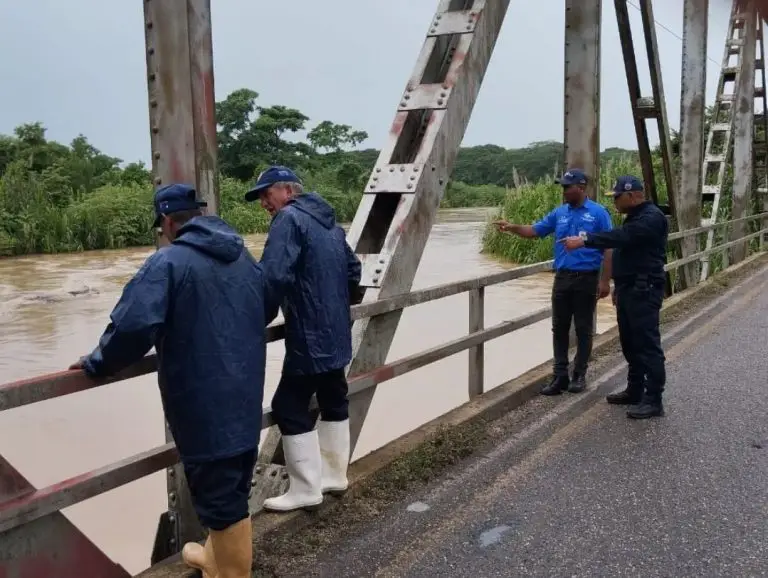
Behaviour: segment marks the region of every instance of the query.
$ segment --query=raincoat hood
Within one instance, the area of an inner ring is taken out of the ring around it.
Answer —
[[[200,216],[192,219],[180,228],[177,237],[173,242],[173,244],[190,246],[222,262],[229,263],[236,261],[244,251],[244,243],[242,237],[222,219],[216,216]]]
[[[327,229],[331,229],[336,225],[336,221],[334,209],[321,196],[314,192],[310,192],[296,196],[292,201],[291,205],[311,217]]]

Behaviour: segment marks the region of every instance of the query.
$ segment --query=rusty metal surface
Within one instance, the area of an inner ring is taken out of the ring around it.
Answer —
[[[382,275],[380,288],[368,291],[367,300],[384,298],[406,292],[410,289],[471,114],[508,6],[508,0],[490,0],[486,2],[460,2],[444,0],[439,5],[436,16],[451,11],[471,11],[476,19],[475,28],[457,37],[431,36],[426,39],[406,88],[440,82],[451,90],[443,110],[426,110],[421,117],[421,127],[410,128],[408,116],[419,112],[397,112],[391,128],[389,140],[383,148],[375,167],[406,161],[424,164],[424,169],[419,184],[410,194],[407,188],[393,213],[377,215],[362,203],[348,234],[348,241],[355,251],[361,253],[387,252],[392,258]],[[369,371],[384,364],[402,313],[395,311],[390,313],[356,323],[354,335],[355,357],[350,368],[351,375]],[[356,397],[350,405],[351,433],[353,451],[375,392],[373,387],[364,394]],[[374,240],[371,231],[377,232],[383,230],[387,232],[379,236],[380,245],[371,250],[366,246]]]
[[[656,116],[660,150],[662,159],[663,171],[670,207],[674,216],[677,193],[677,184],[674,177],[672,167],[671,147],[670,134],[659,54],[653,10],[652,0],[640,0],[641,14],[651,81],[654,106],[656,110]]]
[[[0,533],[68,507],[156,472],[177,462],[178,458],[175,446],[171,443],[116,462],[107,466],[41,489],[25,492],[11,499],[4,500],[0,505]]]
[[[145,28],[145,42],[147,54],[147,72],[154,185],[160,186],[176,182],[181,182],[196,185],[194,125],[192,121],[194,117],[191,94],[191,79],[189,33],[187,14],[187,0],[171,2],[156,0],[144,1]]]
[[[582,168],[590,179],[587,190],[590,197],[595,199],[600,178],[600,71],[601,50],[600,43],[602,0],[565,0],[565,71],[564,94],[564,130],[565,168]]]
[[[0,531],[0,578],[81,578],[85,576],[97,578],[129,578],[130,574],[120,566],[113,562],[60,512],[54,512],[12,530]],[[38,491],[9,463],[0,456],[0,509],[6,509],[9,503],[26,500]]]
[[[680,184],[675,204],[675,216],[680,230],[692,229],[701,223],[701,208],[700,193],[704,177],[704,129],[705,125],[708,22],[709,0],[684,0],[684,10],[680,116]],[[699,278],[699,266],[694,262],[683,268],[682,275],[685,287],[691,287],[697,283]],[[695,239],[688,239],[681,243],[682,256],[686,257],[698,252],[698,244]]]
[[[623,56],[635,131],[638,145],[638,155],[643,174],[643,178],[647,193],[654,202],[658,202],[655,177],[650,144],[647,127],[645,123],[648,114],[642,112],[647,105],[642,96],[634,44],[626,0],[615,0],[615,9],[621,46]],[[653,112],[650,116],[655,117],[658,112],[654,101],[650,98],[650,105]]]
[[[747,215],[753,187],[753,153],[755,94],[755,66],[757,42],[757,16],[752,0],[744,0],[741,9],[744,15],[744,46],[742,50],[741,67],[735,102],[733,160],[732,166],[733,172],[732,199],[731,217],[739,219]],[[746,244],[737,244],[731,250],[731,262],[735,264],[746,258],[747,249]],[[731,228],[731,240],[744,236],[746,229],[743,223],[739,222]]]
[[[219,206],[218,173],[217,155],[218,151],[215,112],[215,91],[212,40],[211,0],[187,0],[187,22],[189,49],[190,86],[192,117],[194,132],[194,161],[197,191],[200,197],[208,203],[207,214],[216,214]]]
[[[0,385],[0,411],[6,410],[82,391],[103,385],[147,374],[157,370],[156,355],[149,355],[136,364],[124,370],[109,378],[96,380],[86,377],[82,371],[64,371],[28,379],[20,380]]]
[[[180,0],[176,1],[146,0],[144,4],[150,122],[154,184],[158,186],[179,182],[195,185],[198,199],[207,201],[207,214],[216,214],[218,209],[217,140],[216,129],[210,0]],[[168,512],[166,517],[170,526],[163,534],[169,537],[169,544],[156,544],[163,552],[178,551],[185,541],[201,539],[205,534],[195,514],[182,468],[177,464],[167,472]],[[173,440],[166,425],[166,440]]]

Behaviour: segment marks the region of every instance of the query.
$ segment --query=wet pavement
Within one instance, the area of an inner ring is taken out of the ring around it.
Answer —
[[[627,374],[617,361],[610,373],[592,377],[591,392],[533,401],[539,415],[512,427],[504,440],[391,509],[366,528],[319,554],[303,576],[431,576],[653,577],[768,576],[768,450],[768,313],[767,270],[763,270],[732,298],[723,298],[665,334],[668,380],[665,417],[646,421],[627,420],[624,409],[606,404],[602,396],[623,386]]]

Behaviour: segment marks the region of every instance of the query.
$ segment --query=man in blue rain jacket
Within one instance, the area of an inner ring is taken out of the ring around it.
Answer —
[[[285,356],[282,375],[272,401],[272,414],[283,436],[283,445],[290,487],[287,493],[264,501],[265,509],[282,512],[302,508],[313,508],[322,502],[324,492],[340,493],[347,489],[347,468],[350,450],[349,417],[345,367],[352,358],[350,305],[362,301],[360,288],[361,264],[347,243],[343,229],[337,225],[333,208],[315,192],[305,193],[300,179],[289,168],[274,166],[263,172],[245,198],[249,201],[259,200],[263,208],[273,216],[261,262],[271,288],[280,297],[285,321]],[[313,394],[316,394],[321,416],[317,430],[309,406]],[[275,309],[269,316],[268,322],[278,313]]]
[[[218,216],[203,216],[194,188],[176,183],[158,190],[155,196],[156,225],[170,243],[151,255],[125,287],[96,349],[72,366],[95,378],[109,376],[140,360],[154,345],[158,354],[158,376],[165,415],[180,455],[197,515],[210,534],[204,547],[192,542],[183,548],[184,561],[207,576],[250,577],[252,552],[248,497],[260,433],[266,353],[265,327],[268,296],[262,269],[244,247],[243,239]]]

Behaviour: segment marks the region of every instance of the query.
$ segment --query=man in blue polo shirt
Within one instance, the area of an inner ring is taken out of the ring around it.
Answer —
[[[561,243],[555,243],[554,262],[555,276],[552,292],[553,378],[540,392],[544,395],[557,395],[566,390],[573,393],[580,393],[586,389],[585,378],[593,342],[593,324],[597,299],[610,295],[611,261],[611,250],[592,249],[584,248],[568,253]],[[579,236],[612,230],[611,216],[605,207],[589,199],[586,192],[587,178],[582,170],[573,168],[566,172],[557,182],[562,185],[565,203],[557,207],[533,225],[520,225],[498,220],[495,225],[502,232],[512,233],[525,238],[543,238],[554,233],[557,240],[574,235]],[[577,341],[577,348],[572,379],[568,376],[568,364],[569,335],[572,319],[575,326]]]

